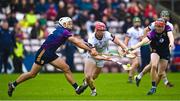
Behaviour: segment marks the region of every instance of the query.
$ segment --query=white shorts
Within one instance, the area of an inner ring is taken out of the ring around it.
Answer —
[[[85,60],[88,59],[90,59],[96,63],[96,67],[101,68],[103,68],[105,63],[105,61],[103,60],[98,60],[93,58],[89,56],[88,57],[87,56]]]
[[[93,59],[96,61],[96,66],[100,68],[103,68],[105,63],[105,61],[103,60],[97,60]]]

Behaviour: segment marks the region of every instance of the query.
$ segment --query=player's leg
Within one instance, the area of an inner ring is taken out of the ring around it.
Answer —
[[[141,72],[135,77],[136,85],[139,86],[141,79],[145,74],[149,72],[151,68],[150,64],[149,64],[147,65],[146,65],[142,71],[143,72]]]
[[[95,60],[94,60],[91,58],[86,58],[84,62],[85,64],[84,70],[85,80],[84,78],[83,83],[80,87],[80,91],[83,92],[84,92],[84,91],[90,84],[90,88],[91,87],[95,85],[92,85],[93,78],[92,77],[92,71],[94,66],[95,68],[96,64]]]
[[[128,83],[132,83],[134,73],[139,64],[139,58],[137,57],[133,59],[132,60],[131,70],[129,72]]]
[[[77,91],[79,87],[77,83],[76,83],[74,79],[71,71],[69,67],[66,63],[64,59],[63,61],[63,59],[59,57],[57,58],[50,63],[57,68],[62,70],[63,71],[67,81],[73,86],[76,91]],[[79,94],[82,92],[77,92]]]
[[[175,86],[171,83],[170,83],[167,77],[166,71],[164,71],[162,77],[162,79],[164,83],[167,87],[170,87],[168,88]]]
[[[93,80],[97,79],[100,73],[101,73],[102,67],[98,67],[94,69],[93,72]],[[91,89],[92,91],[91,92],[91,96],[96,96],[97,95],[96,88]]]
[[[94,90],[95,88],[95,86],[93,78],[93,72],[96,68],[96,62],[92,59],[89,59],[85,60],[85,67],[84,71],[85,75],[85,79],[87,83],[91,90]]]
[[[168,63],[168,60],[163,59],[162,58],[159,62],[158,75],[156,83],[158,85],[160,81],[163,77],[164,76],[166,75],[165,71],[167,67]]]
[[[150,72],[152,81],[152,86],[151,90],[147,93],[147,95],[151,95],[156,92],[156,88],[157,84],[156,86],[157,72],[156,73],[158,65],[160,59],[159,55],[156,53],[151,53],[151,74]]]
[[[93,74],[93,80],[97,79],[100,73],[101,73],[102,67],[96,67],[98,68],[94,69]]]
[[[34,63],[32,67],[31,71],[21,74],[16,80],[17,81],[12,82],[14,83],[9,83],[8,86],[9,87],[8,91],[8,95],[11,96],[12,96],[13,91],[17,85],[27,80],[35,77],[40,70],[41,69],[41,65],[39,65],[35,63]]]

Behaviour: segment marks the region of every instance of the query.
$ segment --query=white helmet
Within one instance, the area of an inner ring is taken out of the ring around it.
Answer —
[[[73,20],[69,17],[61,17],[58,22],[60,22],[58,23],[64,27],[66,26],[63,26],[63,24],[68,22]]]

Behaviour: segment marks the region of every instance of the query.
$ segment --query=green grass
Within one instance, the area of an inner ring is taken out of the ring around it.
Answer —
[[[0,100],[26,100],[24,99],[33,100],[139,100],[137,99],[146,100],[180,100],[180,73],[168,73],[168,77],[170,81],[174,84],[175,84],[175,87],[171,88],[166,88],[163,84],[161,81],[158,87],[157,91],[154,95],[148,96],[146,94],[149,90],[151,86],[151,82],[150,79],[149,74],[145,76],[141,82],[140,87],[136,87],[135,83],[131,84],[127,84],[127,74],[123,73],[119,73],[100,74],[99,78],[95,81],[98,94],[98,96],[94,97],[90,96],[90,91],[89,87],[82,95],[79,95],[75,94],[74,90],[71,85],[68,84],[65,79],[63,74],[62,73],[59,73],[55,74],[42,74],[38,75],[35,79],[32,79],[18,86],[15,91],[13,95],[13,97],[8,97],[7,92],[7,83],[16,79],[19,75],[20,74],[13,74],[9,75],[3,74],[0,75]],[[80,85],[81,83],[83,78],[83,74],[81,73],[74,73],[74,76]]]

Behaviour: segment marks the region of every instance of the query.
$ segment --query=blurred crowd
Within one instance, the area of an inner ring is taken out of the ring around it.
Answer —
[[[107,26],[110,32],[117,34],[125,34],[128,28],[132,26],[132,18],[136,16],[140,17],[142,22],[142,26],[146,27],[147,26],[158,17],[158,13],[151,3],[147,2],[145,6],[142,5],[140,1],[136,0],[0,0],[0,19],[1,23],[0,34],[0,56],[4,58],[0,58],[0,70],[1,72],[2,65],[7,66],[8,57],[13,53],[13,59],[15,66],[13,67],[22,68],[19,64],[21,64],[24,57],[24,47],[21,41],[25,39],[43,39],[47,37],[50,33],[55,25],[55,23],[59,18],[64,16],[68,16],[72,18],[74,22],[74,31],[73,29],[74,34],[79,35],[83,40],[87,41],[88,36],[93,32],[94,26],[94,22],[98,20],[104,22]],[[175,23],[175,29],[176,33],[179,33],[179,26]],[[17,72],[21,72],[21,69],[16,69]],[[6,68],[4,71],[7,72]],[[179,41],[176,42],[179,43]]]

